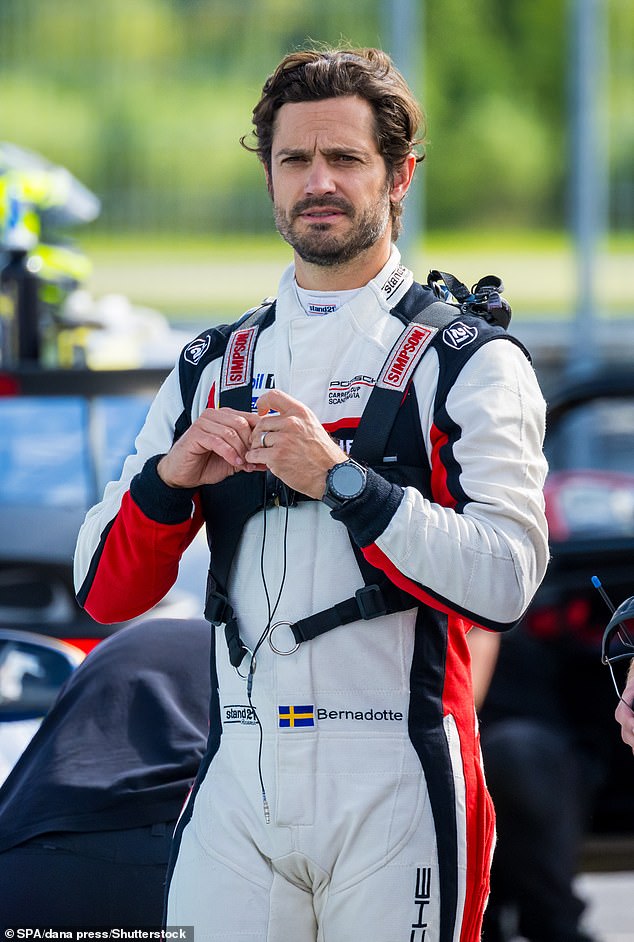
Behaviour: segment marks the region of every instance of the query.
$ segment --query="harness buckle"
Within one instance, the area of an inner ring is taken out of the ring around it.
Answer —
[[[280,479],[273,475],[271,471],[267,469],[265,479],[267,507],[273,505],[280,507],[295,507],[297,504],[296,492],[290,488]]]
[[[281,656],[288,656],[294,654],[299,648],[299,642],[295,641],[293,645],[289,648],[285,649],[280,648],[274,643],[273,638],[275,631],[281,627],[288,627],[292,632],[292,627],[291,623],[284,621],[279,621],[271,626],[268,636],[268,643],[273,652]]]
[[[365,586],[356,591],[355,595],[361,616],[363,620],[368,620],[388,614],[385,600],[381,588],[375,584]]]
[[[204,614],[205,619],[215,626],[227,623],[233,614],[233,610],[227,597],[218,592],[214,592],[207,596]]]
[[[242,659],[237,665],[233,665],[238,676],[242,679],[247,679],[255,673],[256,665],[256,659],[252,650],[244,645],[244,651]],[[249,667],[247,673],[243,674],[240,669],[242,665],[242,662],[247,654],[250,655]]]

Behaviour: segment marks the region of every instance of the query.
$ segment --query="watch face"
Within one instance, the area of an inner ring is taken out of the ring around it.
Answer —
[[[331,480],[331,488],[337,496],[343,499],[349,499],[356,496],[362,491],[365,481],[365,476],[360,468],[355,464],[351,462],[347,462],[336,468],[333,472]]]

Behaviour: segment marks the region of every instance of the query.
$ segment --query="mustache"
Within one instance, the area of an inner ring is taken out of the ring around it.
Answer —
[[[348,215],[354,215],[354,208],[347,200],[342,197],[336,196],[331,196],[326,198],[312,197],[307,197],[295,204],[292,210],[292,218],[296,218],[303,213],[313,208],[326,209],[336,209]]]

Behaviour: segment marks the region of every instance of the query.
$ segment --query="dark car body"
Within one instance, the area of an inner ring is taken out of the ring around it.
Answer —
[[[567,728],[600,785],[593,792],[588,826],[594,835],[634,838],[634,763],[630,750],[623,745],[614,715],[617,699],[608,669],[601,662],[601,640],[612,612],[591,580],[597,576],[614,607],[634,593],[634,364],[608,367],[582,378],[566,378],[549,391],[545,451],[550,466],[544,494],[549,525],[551,559],[547,574],[522,623],[502,641],[499,663],[483,712],[483,724],[511,715]],[[621,865],[634,866],[634,841],[629,839]],[[627,661],[616,667],[623,675]]]

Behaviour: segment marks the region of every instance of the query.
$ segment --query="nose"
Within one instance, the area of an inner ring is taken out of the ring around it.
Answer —
[[[311,162],[304,188],[306,195],[322,195],[335,192],[336,186],[331,168],[327,160],[320,156],[316,156]]]

